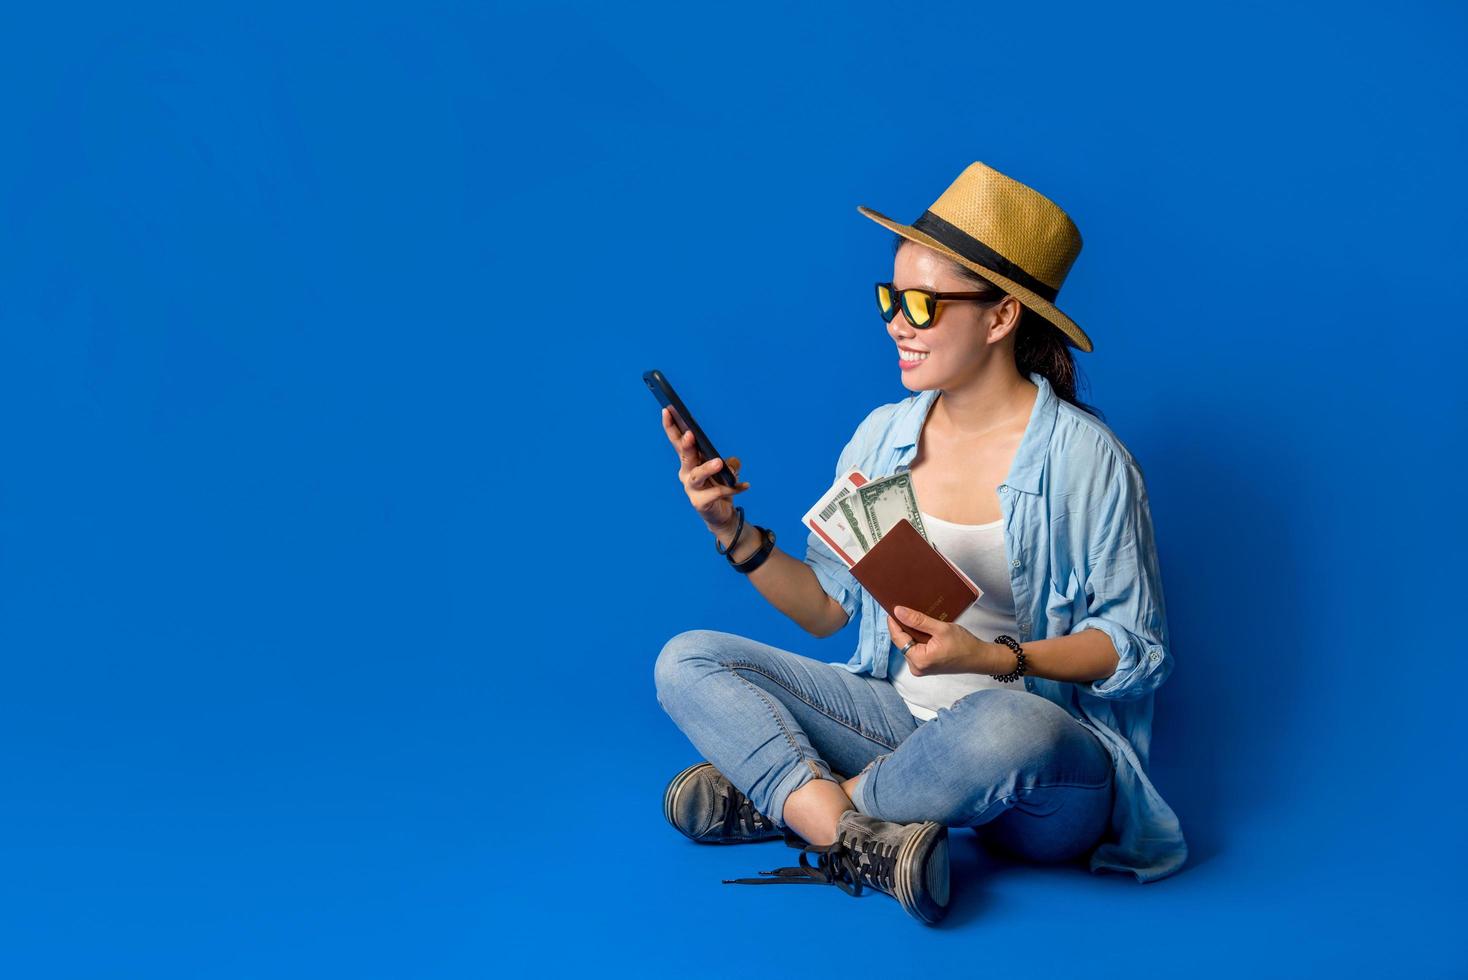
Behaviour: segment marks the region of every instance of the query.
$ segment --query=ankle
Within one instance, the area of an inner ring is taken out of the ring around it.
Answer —
[[[835,842],[837,829],[842,814],[855,808],[841,786],[835,781],[822,778],[812,780],[801,786],[787,798],[784,809],[784,819],[787,826],[807,842],[817,846],[827,846]]]

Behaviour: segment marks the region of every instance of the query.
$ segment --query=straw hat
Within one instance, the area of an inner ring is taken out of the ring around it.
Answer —
[[[988,279],[1056,326],[1072,345],[1087,353],[1094,347],[1084,330],[1052,304],[1083,243],[1076,225],[1057,204],[1035,190],[979,162],[971,163],[929,208],[909,226],[862,205],[857,211],[904,237],[937,250]]]

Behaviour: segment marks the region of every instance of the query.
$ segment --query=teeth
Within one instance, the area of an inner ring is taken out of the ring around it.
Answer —
[[[918,361],[926,359],[929,355],[925,353],[920,354],[909,352],[905,350],[899,349],[900,358],[905,361]]]

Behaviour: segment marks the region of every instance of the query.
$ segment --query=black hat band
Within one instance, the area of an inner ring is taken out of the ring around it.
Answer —
[[[1029,289],[1052,304],[1058,295],[1058,289],[1050,287],[966,232],[934,214],[930,210],[926,210],[910,227],[921,231],[968,260],[992,270]]]

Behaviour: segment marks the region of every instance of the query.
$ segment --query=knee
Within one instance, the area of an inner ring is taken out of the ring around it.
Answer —
[[[1037,772],[1047,766],[1056,747],[1067,735],[1073,720],[1056,705],[1028,692],[1000,689],[984,689],[965,696],[951,708],[962,734],[956,740],[965,765],[970,772],[990,770],[1019,774]]]
[[[665,704],[665,698],[675,692],[691,664],[706,657],[713,647],[717,632],[703,629],[692,629],[677,634],[665,643],[656,660],[654,672],[655,687],[659,702]]]

